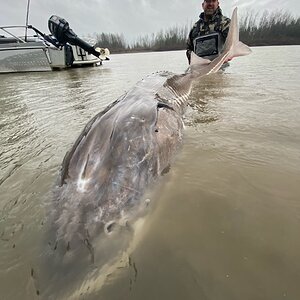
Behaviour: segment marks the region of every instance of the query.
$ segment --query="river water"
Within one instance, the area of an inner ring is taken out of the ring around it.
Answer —
[[[223,300],[246,299],[253,300],[300,299],[300,98],[300,46],[254,48],[250,56],[235,59],[224,72],[207,76],[194,86],[185,118],[185,132],[183,145],[168,173],[158,185],[153,204],[139,232],[138,243],[126,253],[128,260],[109,274],[102,285],[92,291],[88,284],[74,299],[196,299]],[[60,284],[52,282],[40,283],[41,271],[39,264],[47,245],[45,222],[49,208],[48,204],[63,158],[89,119],[147,75],[160,70],[183,73],[187,66],[183,51],[172,52],[111,55],[111,60],[100,67],[79,69],[56,72],[0,75],[0,110],[0,299],[46,299],[40,286],[52,286],[52,290],[67,290],[60,294],[70,295],[74,292],[61,280]],[[74,273],[74,277],[86,278],[79,267]]]

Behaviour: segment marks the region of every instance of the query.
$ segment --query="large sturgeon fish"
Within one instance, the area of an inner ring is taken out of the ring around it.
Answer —
[[[177,75],[166,72],[155,73],[136,84],[133,88],[91,119],[64,158],[58,185],[55,192],[54,210],[51,220],[54,224],[50,231],[51,236],[54,232],[54,244],[47,239],[52,250],[47,250],[42,260],[46,273],[41,272],[45,279],[41,279],[44,299],[79,299],[82,292],[91,291],[92,284],[99,289],[101,276],[106,276],[122,250],[126,250],[133,231],[127,228],[141,216],[146,205],[144,195],[147,190],[169,167],[182,142],[183,134],[183,117],[193,82],[200,80],[202,76],[217,72],[224,63],[235,57],[250,54],[250,49],[239,41],[237,14],[237,9],[234,9],[228,36],[222,54],[212,61],[201,59],[192,53],[190,66],[184,74]]]
[[[166,72],[160,72],[149,76],[135,85],[132,89],[90,120],[64,159],[57,191],[55,226],[57,226],[56,237],[58,243],[62,243],[67,251],[76,247],[81,243],[85,245],[93,255],[93,240],[97,236],[110,234],[116,226],[132,220],[137,217],[143,204],[143,196],[147,188],[169,168],[170,163],[182,142],[183,132],[183,114],[185,110],[193,82],[198,81],[202,76],[217,72],[224,63],[235,57],[250,54],[250,49],[239,41],[237,14],[237,9],[234,9],[228,36],[222,54],[213,61],[201,59],[192,53],[190,66],[184,74],[177,75]]]

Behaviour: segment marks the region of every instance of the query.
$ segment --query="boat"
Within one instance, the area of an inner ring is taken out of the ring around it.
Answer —
[[[46,71],[58,70],[75,67],[93,66],[102,65],[102,60],[109,60],[109,50],[106,48],[95,48],[77,36],[70,28],[68,22],[64,19],[53,14],[48,21],[48,25],[50,32],[48,35],[44,34],[36,28],[31,25],[15,26],[0,26],[0,73],[23,72]],[[13,32],[16,30],[25,30],[25,36],[18,36]]]

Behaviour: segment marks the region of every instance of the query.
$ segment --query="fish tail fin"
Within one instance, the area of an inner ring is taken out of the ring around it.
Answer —
[[[235,44],[233,49],[232,50],[230,54],[232,55],[232,57],[244,56],[250,54],[252,52],[250,48],[245,44],[239,41],[239,42]]]
[[[191,52],[191,60],[190,69],[192,74],[192,78],[195,79],[205,75],[217,72],[221,68],[223,64],[229,61],[235,57],[247,55],[251,53],[251,49],[246,45],[239,41],[239,31],[237,15],[237,8],[235,8],[232,14],[228,35],[224,47],[224,49],[221,54],[212,61],[198,57],[195,53]]]
[[[228,52],[227,60],[230,60],[235,57],[247,55],[251,53],[251,49],[246,45],[239,40],[239,31],[237,13],[237,8],[235,8],[232,14],[231,22],[227,38],[225,44],[223,53],[224,52]]]

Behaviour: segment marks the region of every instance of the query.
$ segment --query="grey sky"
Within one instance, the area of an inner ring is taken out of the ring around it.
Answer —
[[[47,22],[49,17],[53,14],[58,15],[66,19],[69,23],[71,28],[79,35],[84,35],[104,32],[109,33],[123,33],[126,39],[131,41],[140,36],[157,32],[175,25],[186,25],[196,21],[201,10],[201,6],[202,0],[91,0],[31,0],[30,8],[29,23],[48,34]],[[243,15],[248,11],[254,11],[254,12],[266,10],[288,11],[295,16],[300,16],[300,1],[298,0],[229,0],[219,0],[222,9],[224,14],[230,17],[233,8],[237,6],[239,10],[239,15]],[[22,25],[25,23],[27,0],[0,0],[1,15],[0,20],[0,25]]]

